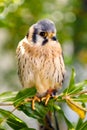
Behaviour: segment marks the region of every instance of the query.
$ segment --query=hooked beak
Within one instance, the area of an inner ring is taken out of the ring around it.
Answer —
[[[48,38],[54,40],[52,41],[56,41],[57,40],[55,35],[53,34],[55,33],[49,32],[48,34]]]
[[[52,38],[54,35],[54,33],[50,32],[48,34],[48,38],[52,39]]]

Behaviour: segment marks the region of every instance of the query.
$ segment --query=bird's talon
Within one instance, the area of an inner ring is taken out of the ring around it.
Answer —
[[[51,96],[52,95],[48,94],[45,102],[45,104],[46,106],[48,102]]]
[[[45,104],[46,106],[51,96],[52,95],[48,94],[44,97],[42,97],[41,101],[44,101],[45,99]]]
[[[56,100],[58,97],[58,95],[53,96],[54,99]]]
[[[32,109],[35,110],[35,104],[36,100],[38,102],[40,102],[40,97],[39,99],[36,95],[32,100]]]
[[[28,102],[32,101],[32,98],[27,98],[23,101]]]
[[[42,101],[46,100],[46,97],[42,97],[41,100]]]
[[[40,102],[40,97],[39,99],[36,95],[34,98],[27,98],[26,97],[25,102],[32,102],[32,109],[35,110],[35,104],[36,100],[38,102]]]

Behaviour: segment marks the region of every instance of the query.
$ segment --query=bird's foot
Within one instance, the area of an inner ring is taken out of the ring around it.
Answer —
[[[40,99],[42,100],[40,101],[44,101],[45,99],[45,104],[46,106],[49,100],[50,100],[51,96],[52,95],[48,94]]]
[[[50,89],[52,88],[48,89],[48,90],[45,96],[41,98],[41,101],[44,101],[45,99],[45,104],[46,106],[51,97],[55,99],[59,98],[58,97],[56,94],[57,90],[55,89]]]
[[[25,99],[25,102],[30,102],[31,100],[32,104],[32,109],[35,110],[35,104],[36,100],[38,102],[40,102],[40,98],[36,96],[33,97],[35,98],[29,98]]]

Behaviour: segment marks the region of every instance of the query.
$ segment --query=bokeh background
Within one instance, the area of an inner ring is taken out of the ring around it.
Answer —
[[[87,0],[0,0],[0,93],[6,91],[10,90],[11,91],[17,91],[21,89],[21,87],[17,74],[17,65],[15,53],[16,49],[17,46],[19,41],[24,38],[24,37],[27,33],[29,27],[36,22],[41,19],[48,18],[52,20],[55,24],[57,29],[57,37],[63,49],[65,63],[66,65],[66,75],[65,80],[64,87],[67,87],[69,80],[71,72],[72,67],[75,68],[76,74],[76,82],[83,81],[81,80],[87,79]],[[67,109],[68,109],[66,105],[63,106],[66,114],[72,121],[73,122],[77,118],[75,114],[74,115],[75,116],[70,116],[70,112],[73,115],[71,111],[69,109],[67,114]],[[63,127],[60,129],[63,130]],[[9,127],[8,130],[10,129]]]

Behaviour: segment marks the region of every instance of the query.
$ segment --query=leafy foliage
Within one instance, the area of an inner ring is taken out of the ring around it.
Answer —
[[[5,121],[6,119],[7,124],[15,130],[17,129],[21,130],[20,129],[28,128],[26,124],[20,119],[14,115],[10,112],[2,109],[0,109],[0,114],[2,121]]]
[[[87,121],[84,121],[85,115],[87,110],[85,107],[85,105],[81,105],[87,101],[87,92],[84,88],[86,87],[87,83],[87,81],[86,80],[80,83],[75,83],[75,73],[73,68],[72,71],[72,72],[69,85],[63,92],[59,94],[57,98],[51,98],[46,106],[45,105],[44,101],[38,102],[35,103],[35,110],[32,110],[31,103],[32,102],[26,102],[25,99],[28,98],[32,98],[35,96],[36,92],[36,91],[35,87],[30,88],[26,88],[18,92],[7,92],[0,94],[1,99],[0,102],[1,102],[0,105],[9,105],[10,102],[12,106],[13,104],[15,108],[13,111],[16,109],[23,112],[28,116],[34,118],[38,120],[40,124],[45,125],[45,118],[46,114],[50,111],[53,112],[54,110],[59,113],[63,116],[67,125],[68,129],[69,130],[73,129],[74,130],[86,130],[87,126]],[[3,122],[6,122],[9,126],[15,130],[17,129],[22,130],[34,130],[28,127],[25,122],[20,119],[11,112],[10,112],[6,110],[0,109],[0,124],[2,125]],[[68,119],[65,115],[62,109],[58,104],[58,102],[66,102],[68,106],[80,116],[79,120],[77,124],[78,125],[73,125]],[[7,95],[11,94],[10,95],[10,96]]]
[[[27,88],[23,90],[22,90],[19,92],[18,93],[16,96],[14,100],[14,105],[18,105],[22,103],[20,102],[24,102],[22,101],[28,97],[29,99],[29,97],[33,97],[36,93],[36,91],[35,87],[31,87],[33,88]]]

